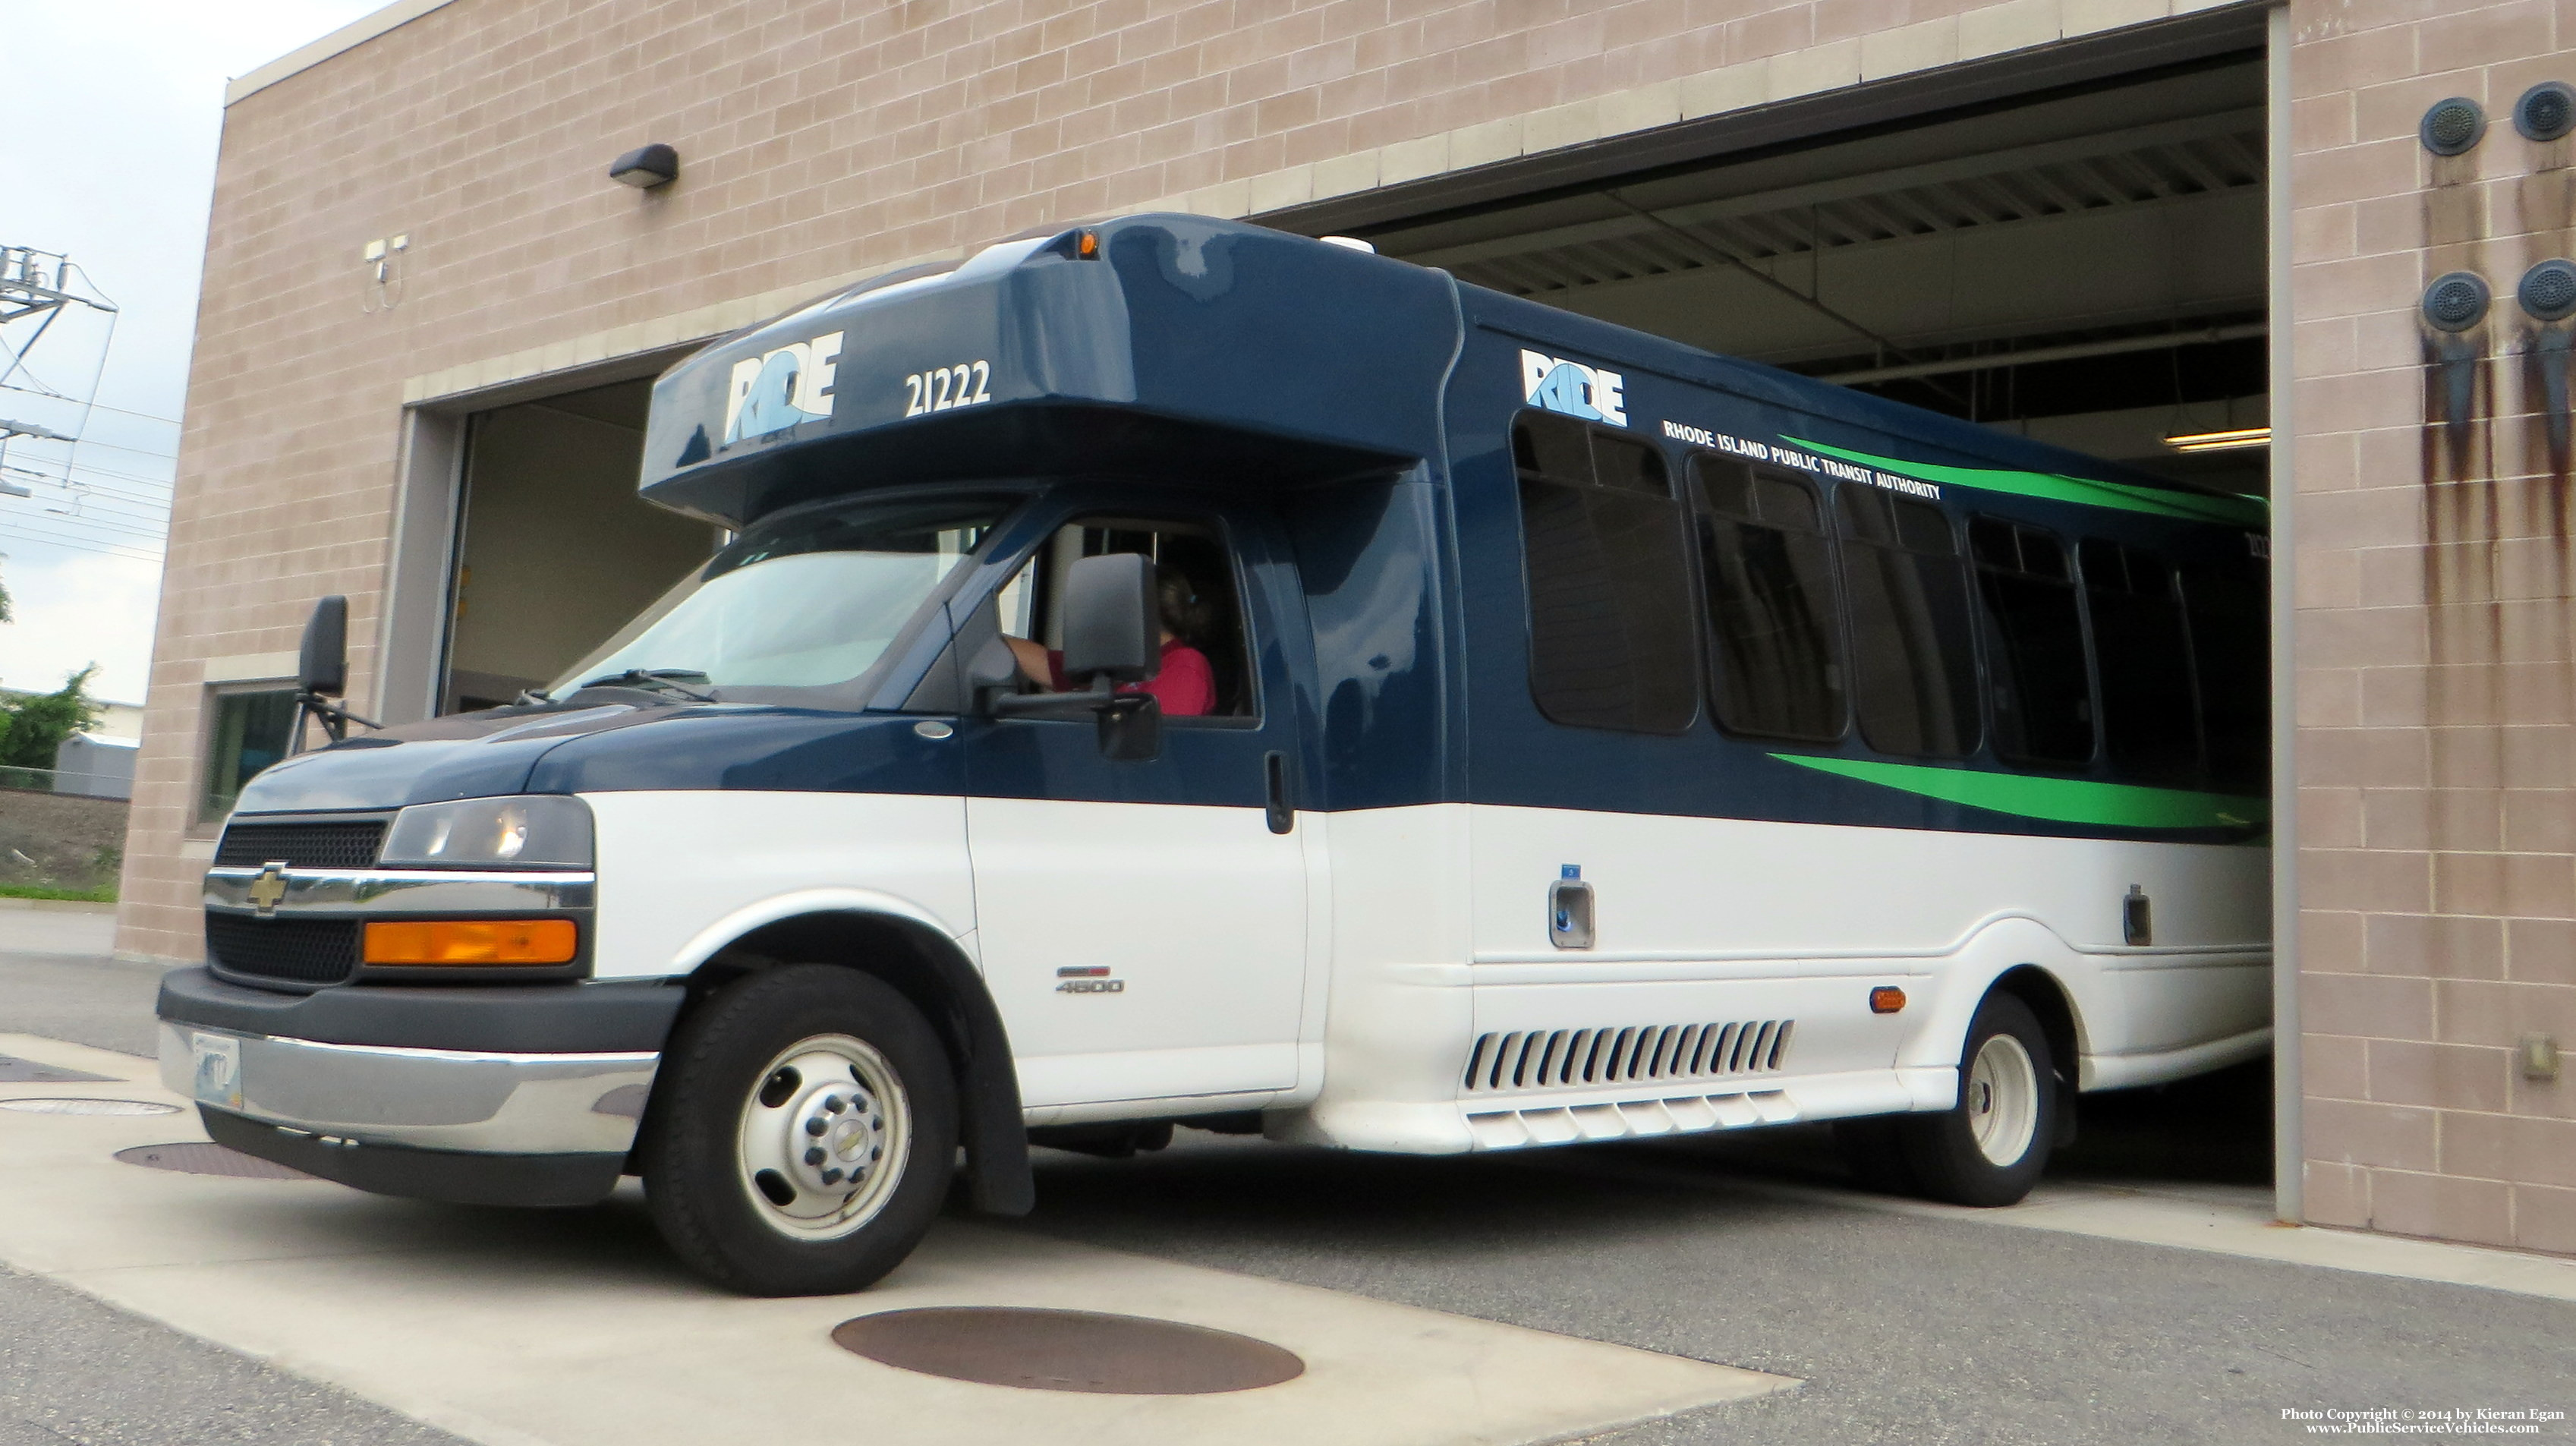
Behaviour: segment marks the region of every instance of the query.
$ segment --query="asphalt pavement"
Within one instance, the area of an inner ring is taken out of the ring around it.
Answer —
[[[1801,1379],[1798,1390],[1594,1437],[1608,1446],[1786,1443],[2260,1443],[2308,1435],[2283,1409],[2576,1406],[2576,1302],[1907,1212],[1846,1188],[1819,1128],[1793,1127],[1664,1143],[1444,1159],[1360,1155],[1182,1131],[1172,1149],[1118,1161],[1040,1151],[1040,1209],[1015,1230]],[[0,1446],[29,1442],[422,1442],[454,1439],[364,1400],[23,1275],[0,1274]],[[2052,1178],[2083,1190],[2252,1193],[2268,1162],[2267,1099],[2260,1066],[2171,1089],[2087,1100],[2085,1137]],[[0,919],[0,1028],[148,1055],[154,970],[100,959],[8,952],[14,937]],[[2576,1439],[2562,1419],[2537,1439]]]

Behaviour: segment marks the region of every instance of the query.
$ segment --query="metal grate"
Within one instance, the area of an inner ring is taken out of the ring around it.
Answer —
[[[359,820],[258,823],[235,821],[225,829],[214,860],[217,865],[257,865],[280,860],[296,868],[359,868],[375,863],[387,823],[382,817]]]
[[[1472,1092],[1708,1079],[1739,1075],[1776,1073],[1782,1069],[1795,1021],[1777,1020],[1734,1023],[1615,1027],[1486,1033],[1477,1039],[1465,1073],[1465,1088]]]
[[[1016,1307],[915,1307],[845,1320],[830,1333],[835,1344],[859,1356],[913,1372],[990,1385],[1069,1392],[1134,1395],[1198,1395],[1257,1389],[1295,1379],[1306,1370],[1301,1357],[1266,1341],[1198,1325],[1085,1311]]]
[[[207,951],[217,967],[231,974],[314,985],[344,982],[354,971],[358,960],[358,922],[353,920],[266,919],[211,913],[206,916]]]

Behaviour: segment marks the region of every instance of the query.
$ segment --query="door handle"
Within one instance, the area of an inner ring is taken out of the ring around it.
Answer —
[[[1263,759],[1267,823],[1271,833],[1284,835],[1290,833],[1294,825],[1294,814],[1288,796],[1286,758],[1282,751],[1265,752]]]

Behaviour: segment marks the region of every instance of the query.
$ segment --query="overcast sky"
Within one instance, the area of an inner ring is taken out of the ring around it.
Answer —
[[[31,489],[32,498],[0,497],[0,572],[15,603],[16,622],[0,626],[0,686],[48,690],[87,662],[101,665],[91,690],[105,698],[139,702],[145,690],[167,510],[226,82],[378,7],[379,0],[90,0],[70,5],[9,5],[9,74],[0,92],[7,184],[0,196],[0,244],[64,253],[80,268],[73,287],[114,301],[113,333],[108,313],[71,307],[0,391],[0,417],[82,436],[79,447],[20,439],[9,445],[0,478]],[[96,379],[94,411],[24,390],[32,385],[87,398]],[[10,348],[21,346],[32,320],[0,329]]]

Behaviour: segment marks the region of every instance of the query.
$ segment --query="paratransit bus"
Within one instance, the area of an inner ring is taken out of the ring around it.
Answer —
[[[859,1289],[904,1260],[953,1190],[986,1213],[1031,1208],[1031,1142],[1115,1154],[1168,1141],[1174,1124],[1357,1150],[1443,1155],[1825,1120],[1875,1183],[1972,1205],[2017,1201],[2073,1127],[2077,1093],[2177,1079],[2261,1054],[2270,1040],[2264,506],[1501,295],[1362,249],[1201,217],[1151,214],[990,246],[961,264],[882,276],[703,349],[655,384],[641,494],[734,532],[731,542],[544,696],[339,740],[276,765],[244,788],[204,882],[208,964],[170,975],[160,998],[162,1069],[222,1144],[371,1191],[468,1203],[582,1205],[636,1174],[670,1246],[718,1283],[770,1295]],[[338,692],[341,612],[327,600],[307,635],[307,696]]]

